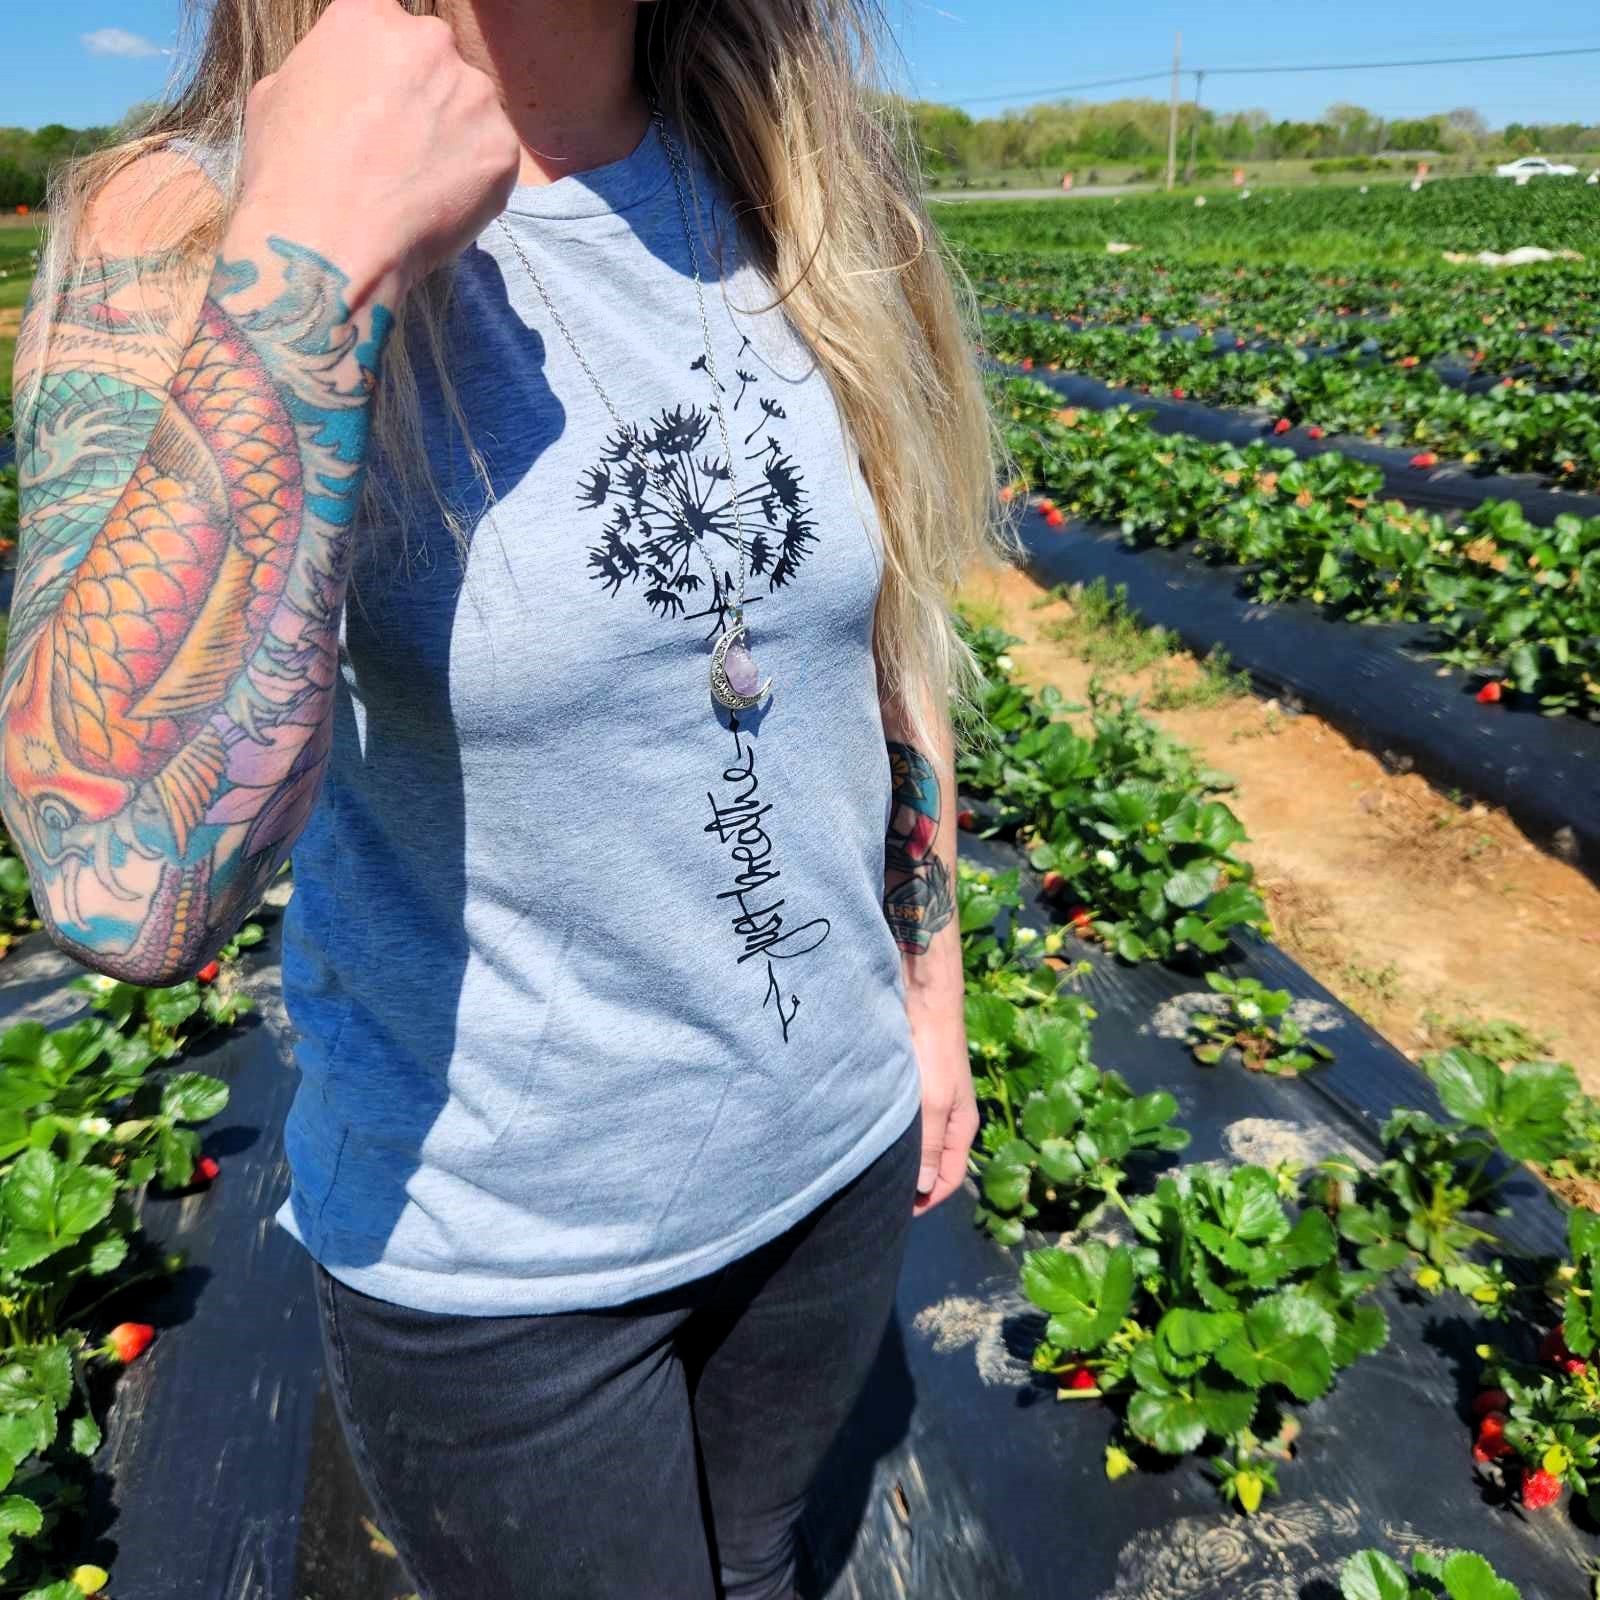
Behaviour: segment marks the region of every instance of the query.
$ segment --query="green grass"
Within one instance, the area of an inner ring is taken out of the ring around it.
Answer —
[[[1070,602],[1072,614],[1041,624],[1043,636],[1067,646],[1088,665],[1119,673],[1134,674],[1166,659],[1182,648],[1175,636],[1163,628],[1146,625],[1128,603],[1125,585],[1110,591],[1102,578],[1089,585],[1057,586],[1056,595]]]
[[[24,304],[32,278],[31,257],[42,236],[42,228],[32,224],[0,226],[0,286],[0,314],[19,308]],[[4,428],[9,418],[15,335],[9,329],[11,317],[4,317],[7,328],[0,328],[0,429]]]

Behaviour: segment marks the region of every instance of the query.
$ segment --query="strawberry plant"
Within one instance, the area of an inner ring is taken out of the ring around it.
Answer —
[[[229,1027],[253,1009],[253,1001],[229,981],[219,982],[223,968],[214,961],[197,977],[166,987],[147,987],[113,979],[101,974],[87,974],[71,981],[69,987],[85,994],[92,1008],[109,1019],[118,1032],[145,1041],[155,1057],[174,1057],[210,1027]],[[259,924],[247,922],[220,953],[220,962],[233,963],[241,950],[257,943],[265,936]]]
[[[1242,1506],[1276,1481],[1255,1462],[1259,1431],[1276,1438],[1283,1404],[1314,1401],[1329,1390],[1337,1370],[1384,1345],[1388,1332],[1385,1316],[1365,1299],[1380,1275],[1340,1269],[1334,1231],[1325,1214],[1310,1208],[1291,1218],[1276,1175],[1256,1165],[1221,1171],[1199,1165],[1161,1178],[1152,1192],[1126,1205],[1138,1242],[1113,1245],[1097,1240],[1030,1251],[1023,1262],[1023,1288],[1049,1318],[1033,1362],[1036,1372],[1055,1375],[1089,1370],[1097,1393],[1119,1409],[1126,1440],[1166,1456],[1188,1456],[1213,1439],[1235,1452],[1222,1484]],[[1240,1471],[1254,1472],[1255,1481],[1239,1482]]]
[[[1164,959],[1187,949],[1212,955],[1226,949],[1234,929],[1265,924],[1265,906],[1251,884],[1252,870],[1234,851],[1247,837],[1233,812],[1210,794],[1228,780],[1197,770],[1190,756],[1137,712],[1137,701],[1091,683],[1088,707],[1070,706],[1049,689],[1036,699],[1021,692],[998,662],[1012,636],[994,630],[968,636],[991,678],[991,696],[1001,695],[1010,726],[997,747],[956,757],[961,789],[993,801],[992,829],[1017,833],[1033,868],[1051,877],[1057,893],[1085,906],[1093,931],[1125,960]],[[1090,724],[1082,732],[1063,718],[1086,708]]]
[[[1028,382],[1010,382],[992,389],[996,411],[1013,422],[1006,435],[1013,459],[1026,478],[1057,495],[1076,517],[1120,528],[1129,541],[1174,544],[1191,540],[1206,558],[1242,565],[1245,588],[1263,601],[1306,600],[1348,620],[1408,620],[1428,623],[1439,632],[1439,658],[1488,677],[1494,696],[1517,694],[1547,713],[1600,717],[1600,518],[1561,517],[1552,528],[1534,527],[1514,501],[1490,501],[1474,508],[1459,523],[1379,497],[1381,473],[1330,451],[1304,461],[1263,443],[1243,449],[1153,433],[1144,418],[1121,407],[1103,414],[1062,408],[1053,390]]]
[[[1249,978],[1231,979],[1217,972],[1206,973],[1206,983],[1226,1000],[1225,1012],[1197,1011],[1190,1020],[1192,1052],[1203,1065],[1214,1065],[1232,1053],[1250,1070],[1282,1076],[1293,1076],[1332,1059],[1332,1052],[1310,1037],[1306,1029],[1288,1015],[1293,999],[1287,990],[1269,990],[1260,980]]]
[[[1438,1556],[1421,1550],[1413,1553],[1410,1574],[1389,1556],[1377,1550],[1367,1550],[1350,1557],[1340,1572],[1340,1594],[1343,1600],[1520,1600],[1520,1591],[1511,1583],[1499,1577],[1487,1561],[1475,1552],[1453,1551]]]
[[[1009,919],[1006,933],[996,930],[1003,911],[1019,908],[1018,872],[982,874],[958,865],[958,900],[967,984],[966,1031],[983,1122],[972,1160],[982,1197],[974,1220],[1004,1245],[1021,1243],[1026,1225],[1044,1209],[1064,1218],[1109,1198],[1120,1204],[1127,1162],[1143,1152],[1172,1152],[1186,1147],[1190,1135],[1171,1124],[1178,1107],[1169,1093],[1136,1096],[1118,1074],[1097,1069],[1088,1056],[1093,1008],[1083,998],[1063,992],[1061,974],[1043,961],[1059,931],[1042,939]]]
[[[1549,1504],[1567,1489],[1588,1502],[1591,1513],[1600,1512],[1600,1283],[1600,1215],[1576,1209],[1568,1217],[1568,1259],[1552,1282],[1562,1308],[1562,1320],[1541,1342],[1536,1363],[1516,1362],[1493,1352],[1484,1371],[1475,1458],[1520,1472],[1523,1493]]]
[[[1472,1251],[1496,1243],[1494,1232],[1473,1219],[1506,1214],[1498,1192],[1514,1169],[1496,1159],[1501,1150],[1515,1161],[1551,1162],[1569,1146],[1568,1105],[1579,1089],[1570,1068],[1551,1063],[1531,1063],[1505,1072],[1486,1058],[1460,1047],[1425,1059],[1423,1064],[1453,1122],[1441,1123],[1419,1110],[1398,1110],[1381,1129],[1385,1160],[1369,1173],[1342,1157],[1324,1162],[1308,1180],[1308,1194],[1327,1210],[1364,1270],[1388,1273],[1409,1266],[1416,1287],[1430,1293],[1448,1287],[1471,1298],[1486,1316],[1504,1315],[1514,1291],[1501,1262],[1469,1260]]]

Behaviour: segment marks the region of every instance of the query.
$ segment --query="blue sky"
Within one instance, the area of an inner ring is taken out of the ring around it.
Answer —
[[[1531,14],[1487,0],[1341,0],[1337,6],[1247,0],[1179,4],[1153,0],[886,0],[900,44],[904,87],[985,114],[1028,102],[1028,91],[1165,69],[1170,64],[1174,30],[1183,28],[1186,64],[1213,67],[1418,58],[1600,45],[1600,19],[1591,0],[1548,0]],[[12,32],[0,120],[22,127],[57,121],[76,126],[115,121],[130,103],[158,93],[172,68],[179,0],[25,0],[30,20],[20,39]],[[1491,122],[1600,118],[1600,56],[1596,56],[1465,66],[1207,79],[1204,101],[1219,109],[1263,108],[1275,116],[1314,116],[1333,101],[1354,101],[1389,118],[1475,104]],[[1080,99],[1167,92],[1157,83],[1083,92]]]

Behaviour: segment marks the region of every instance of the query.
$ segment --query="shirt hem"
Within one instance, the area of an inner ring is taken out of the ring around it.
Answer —
[[[907,1082],[889,1108],[847,1154],[805,1188],[722,1240],[664,1261],[620,1271],[520,1277],[429,1270],[381,1260],[363,1265],[340,1261],[320,1228],[302,1229],[294,1216],[292,1195],[273,1219],[335,1279],[363,1294],[416,1310],[468,1316],[531,1315],[613,1308],[647,1295],[676,1288],[716,1271],[784,1233],[863,1172],[904,1134],[921,1103],[920,1074],[913,1056]]]

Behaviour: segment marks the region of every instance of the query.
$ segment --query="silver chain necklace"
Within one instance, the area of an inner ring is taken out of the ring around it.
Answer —
[[[694,279],[712,400],[725,452],[739,554],[739,584],[733,624],[721,633],[713,649],[710,667],[710,687],[715,700],[731,710],[755,708],[771,690],[772,678],[764,682],[745,643],[749,631],[744,621],[746,577],[746,550],[735,460],[723,406],[697,254],[686,200],[683,160],[659,107],[652,104],[651,117],[669,158],[683,230]],[[622,439],[636,454],[647,481],[660,475],[643,451],[638,430],[623,421],[510,228],[501,217],[497,223],[536,289],[546,309],[599,397]]]

